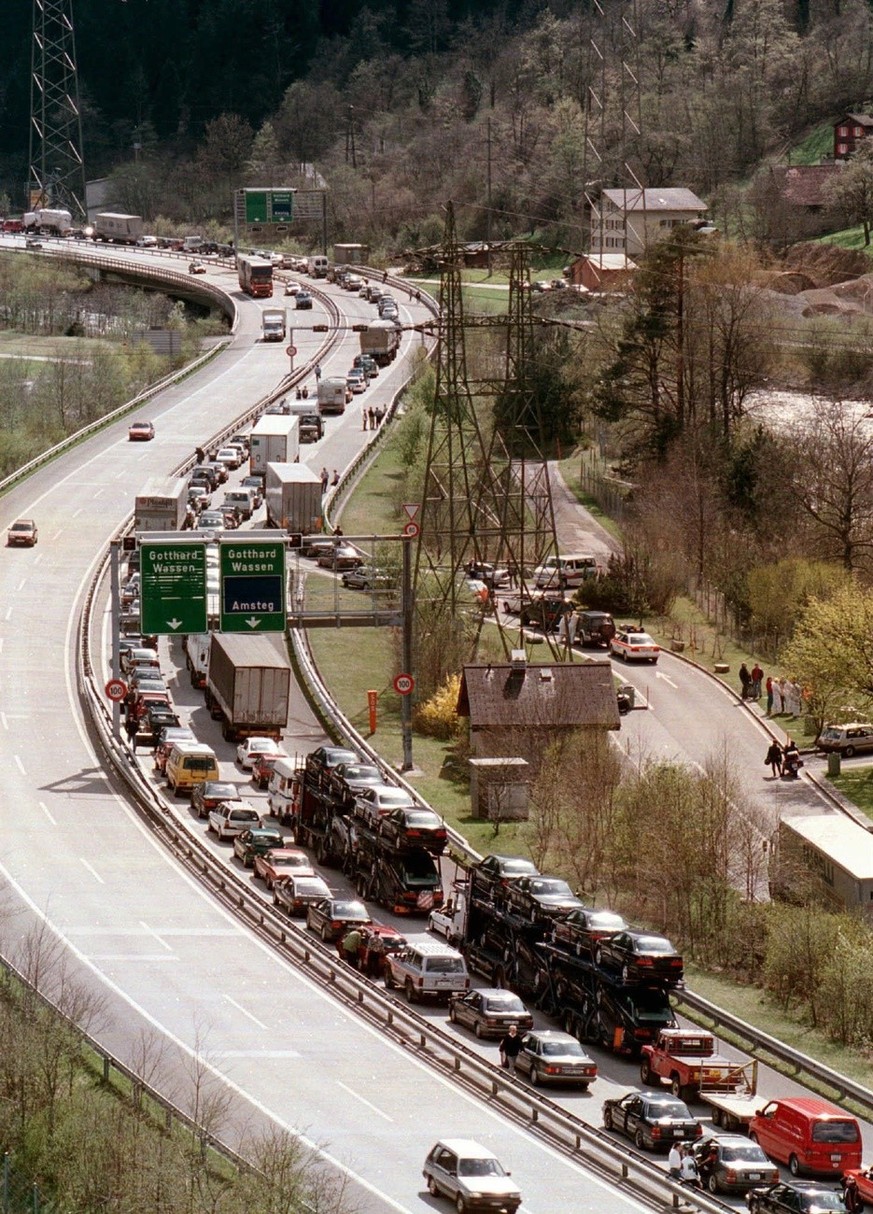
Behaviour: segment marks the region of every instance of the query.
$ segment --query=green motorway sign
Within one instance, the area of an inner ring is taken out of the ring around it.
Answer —
[[[280,632],[285,630],[286,622],[285,588],[286,584],[285,549],[282,540],[277,538],[275,542],[267,540],[220,540],[220,626],[222,632]]]
[[[140,586],[141,629],[144,634],[188,634],[205,633],[207,629],[206,547],[204,542],[170,542],[141,542]]]
[[[245,207],[245,223],[268,222],[268,191],[248,189],[244,191]]]

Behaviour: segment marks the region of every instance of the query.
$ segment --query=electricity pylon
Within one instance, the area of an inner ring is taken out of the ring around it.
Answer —
[[[29,154],[29,207],[65,207],[80,221],[87,219],[81,117],[72,8],[72,0],[34,0],[33,15],[31,87],[31,112]]]

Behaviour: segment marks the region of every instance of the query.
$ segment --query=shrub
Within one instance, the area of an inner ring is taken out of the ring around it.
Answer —
[[[461,675],[450,673],[431,697],[415,709],[414,726],[423,734],[444,740],[449,740],[458,734],[460,723],[456,710],[460,688]]]

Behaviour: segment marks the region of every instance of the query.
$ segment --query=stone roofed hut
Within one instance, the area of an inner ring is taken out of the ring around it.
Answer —
[[[457,709],[458,715],[470,719],[471,752],[481,758],[513,756],[526,759],[535,773],[540,767],[546,748],[561,736],[579,730],[604,732],[621,728],[611,664],[605,660],[580,663],[528,664],[520,649],[509,663],[480,663],[464,665]]]

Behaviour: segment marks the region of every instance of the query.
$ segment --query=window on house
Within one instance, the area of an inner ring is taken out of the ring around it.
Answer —
[[[839,137],[844,138],[849,135],[849,128],[846,126],[840,126],[837,132]]]
[[[864,138],[864,129],[860,126],[856,126],[853,131],[854,136],[857,138]]]
[[[843,143],[838,144],[837,153],[839,156],[848,155],[848,146]]]

